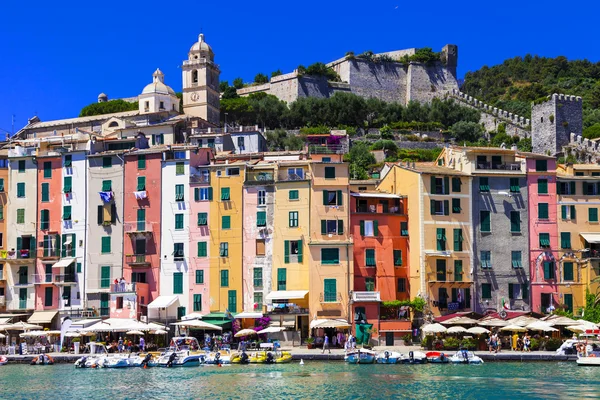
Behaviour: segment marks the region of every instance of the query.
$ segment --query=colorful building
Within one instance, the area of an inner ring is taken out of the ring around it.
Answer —
[[[6,292],[10,289],[7,285],[7,279],[8,271],[5,266],[7,251],[7,218],[9,211],[8,201],[9,181],[9,173],[8,150],[0,150],[0,311],[6,311]]]

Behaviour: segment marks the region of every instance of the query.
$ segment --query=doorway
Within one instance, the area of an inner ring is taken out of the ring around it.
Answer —
[[[393,346],[394,344],[394,332],[386,332],[385,335],[385,345],[388,346]]]

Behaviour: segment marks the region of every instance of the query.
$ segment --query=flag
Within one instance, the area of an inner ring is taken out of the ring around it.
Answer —
[[[229,319],[233,320],[234,318],[230,311],[227,309],[226,308],[225,316],[228,320]]]

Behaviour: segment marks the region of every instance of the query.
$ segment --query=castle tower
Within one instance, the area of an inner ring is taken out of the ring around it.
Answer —
[[[211,48],[204,40],[204,35],[200,33],[198,41],[191,48],[188,54],[188,60],[184,61],[182,66],[183,76],[183,110],[184,114],[201,118],[213,124],[218,125],[220,120],[219,85],[220,70],[214,62],[214,54]]]
[[[446,44],[442,49],[442,54],[446,64],[446,67],[451,73],[456,80],[456,72],[458,60],[458,46],[453,44]]]
[[[572,96],[554,93],[548,100],[541,103],[532,105],[531,118],[532,146],[535,153],[550,155],[554,155],[562,152],[563,146],[569,144],[571,132],[577,135],[582,135],[582,98],[578,96]]]

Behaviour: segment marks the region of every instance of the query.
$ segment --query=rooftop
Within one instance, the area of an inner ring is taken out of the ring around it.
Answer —
[[[411,171],[422,174],[446,175],[461,176],[469,176],[469,174],[446,167],[436,165],[430,162],[419,162],[415,163],[410,163],[409,167],[403,164],[394,164],[394,165],[403,169]]]

